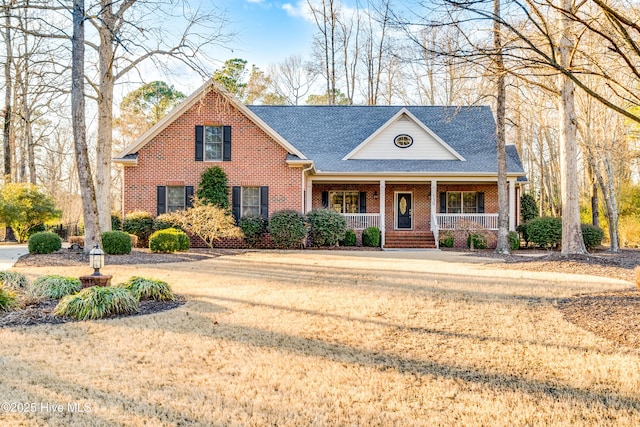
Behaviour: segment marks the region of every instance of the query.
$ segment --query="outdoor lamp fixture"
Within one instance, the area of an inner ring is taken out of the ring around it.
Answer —
[[[377,200],[378,198],[378,192],[374,190],[373,197],[373,198]]]
[[[100,248],[98,244],[95,244],[94,248],[90,251],[89,256],[89,261],[90,267],[94,269],[94,272],[92,276],[101,276],[100,268],[104,267],[105,254]]]

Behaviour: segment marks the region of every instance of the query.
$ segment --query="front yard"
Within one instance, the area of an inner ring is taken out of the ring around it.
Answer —
[[[618,279],[516,270],[502,264],[454,263],[422,259],[421,253],[308,251],[304,252],[252,252],[190,262],[149,265],[107,265],[104,270],[117,284],[135,275],[167,280],[188,302],[176,309],[144,316],[62,324],[0,328],[0,422],[4,425],[172,425],[402,425],[640,425],[640,350],[602,338],[567,321],[557,305],[574,294],[629,289],[635,285]],[[68,266],[42,267],[14,267],[32,278],[46,274],[83,275],[89,268]]]

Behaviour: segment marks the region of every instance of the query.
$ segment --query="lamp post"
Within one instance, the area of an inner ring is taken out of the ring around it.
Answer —
[[[89,266],[95,270],[92,275],[81,276],[80,278],[83,288],[94,286],[109,286],[112,276],[110,275],[104,275],[100,273],[100,269],[104,267],[105,261],[105,253],[96,243],[89,253]]]
[[[89,261],[90,267],[94,269],[93,276],[101,276],[100,268],[104,267],[104,262],[105,254],[100,248],[98,244],[95,244],[94,248],[90,251],[89,256]]]

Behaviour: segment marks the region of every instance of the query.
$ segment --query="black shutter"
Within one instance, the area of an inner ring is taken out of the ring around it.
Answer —
[[[264,219],[268,219],[269,217],[268,213],[269,211],[269,189],[267,186],[264,186],[260,187],[260,214]]]
[[[366,192],[360,192],[360,194],[359,198],[360,198],[359,202],[360,204],[359,209],[359,213],[366,213]]]
[[[186,186],[185,189],[185,209],[189,209],[189,208],[193,207],[194,187],[192,186]]]
[[[446,213],[446,192],[441,192],[440,195],[440,213]]]
[[[322,199],[322,208],[327,209],[329,206],[329,196],[328,191],[324,191],[321,193]]]
[[[232,189],[232,213],[237,223],[238,219],[239,221],[241,210],[241,187],[239,186],[233,186]]]
[[[478,192],[476,193],[477,213],[484,213],[485,209],[484,208],[484,199],[485,193],[483,192]]]
[[[195,161],[204,161],[204,126],[195,126]]]
[[[166,213],[166,186],[157,186],[157,215],[163,214]]]
[[[223,161],[231,161],[231,126],[224,126],[223,129]]]

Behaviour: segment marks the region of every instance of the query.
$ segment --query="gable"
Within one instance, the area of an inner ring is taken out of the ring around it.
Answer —
[[[347,155],[343,160],[452,160],[464,160],[461,156],[426,126],[405,109],[403,109]]]

